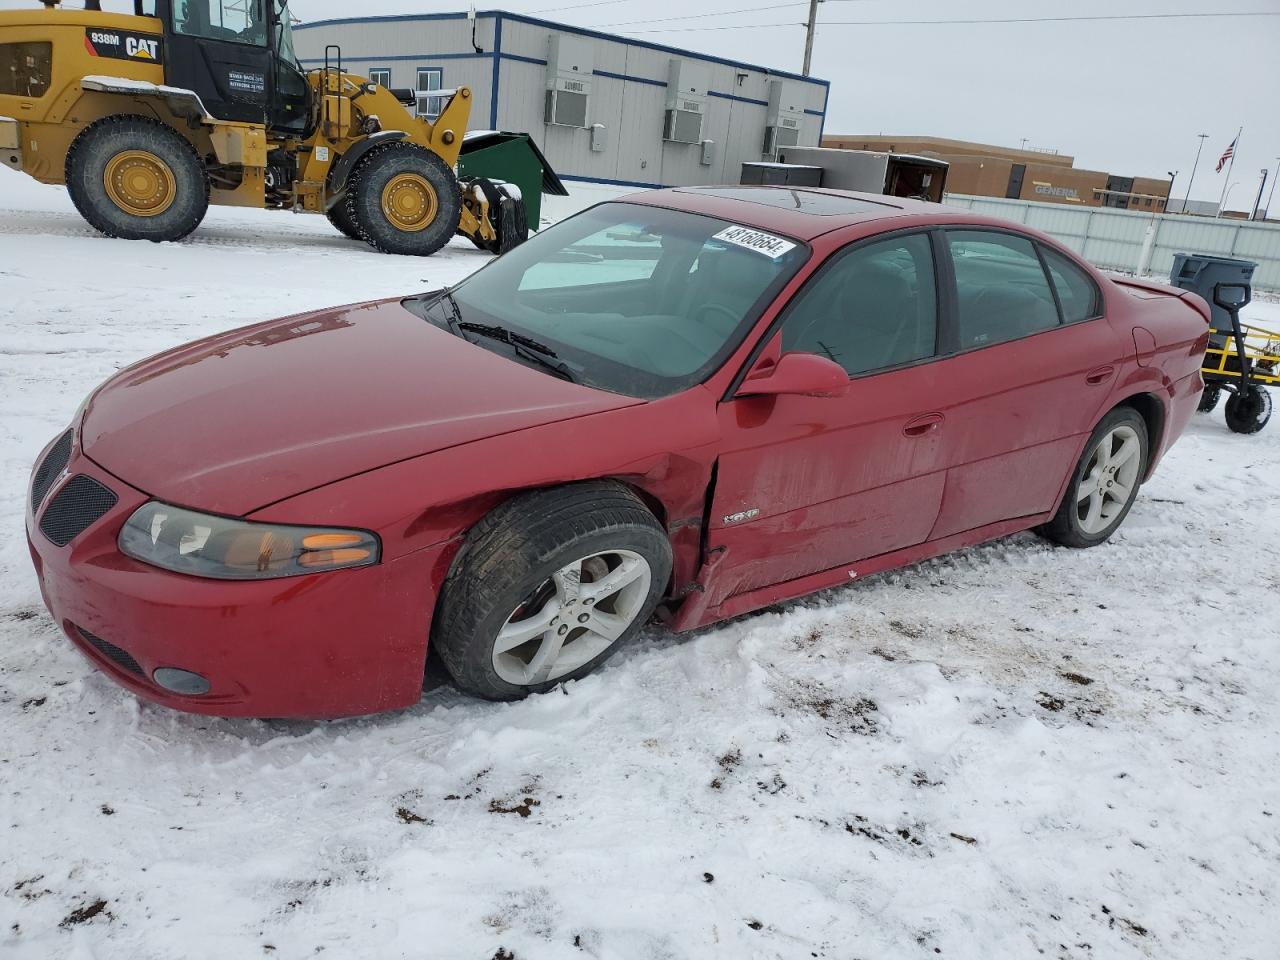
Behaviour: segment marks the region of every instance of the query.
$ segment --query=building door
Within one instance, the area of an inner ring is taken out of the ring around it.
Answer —
[[[1010,175],[1006,191],[1005,198],[1018,199],[1021,195],[1026,166],[1025,164],[1013,164],[1010,171]]]

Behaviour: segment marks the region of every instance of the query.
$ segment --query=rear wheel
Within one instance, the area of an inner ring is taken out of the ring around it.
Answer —
[[[330,223],[342,234],[353,240],[363,240],[358,228],[348,215],[346,203],[341,200],[326,212],[326,216]]]
[[[1268,391],[1263,387],[1255,383],[1249,385],[1248,390],[1242,395],[1239,391],[1228,398],[1225,408],[1225,418],[1228,428],[1234,432],[1242,434],[1252,434],[1261,430],[1268,422],[1272,413],[1272,400]]]
[[[349,181],[344,215],[366,241],[380,251],[398,254],[424,256],[432,254],[445,245],[457,230],[461,212],[461,199],[459,185],[451,170],[439,156],[420,146],[396,140],[376,149],[360,162]]]
[[[495,701],[517,699],[588,674],[641,628],[654,610],[671,574],[671,546],[660,524],[632,492],[620,484],[601,481],[519,495],[490,514],[468,534],[463,556],[446,581],[431,641],[460,689]]]
[[[209,184],[203,165],[193,146],[175,131],[153,119],[139,116],[122,116],[103,119],[84,129],[72,144],[66,160],[65,179],[73,202],[87,222],[104,234],[114,237],[158,241],[178,240],[190,234],[201,222],[208,208]]]
[[[1111,411],[1094,430],[1073,473],[1061,505],[1052,520],[1037,530],[1044,536],[1061,545],[1078,548],[1095,546],[1106,541],[1122,523],[1136,498],[1148,459],[1148,437],[1145,421],[1132,407],[1122,406]]]

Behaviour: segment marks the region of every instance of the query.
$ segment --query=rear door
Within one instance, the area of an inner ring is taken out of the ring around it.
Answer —
[[[1016,232],[991,229],[954,228],[946,230],[949,273],[955,307],[954,355],[941,364],[947,368],[938,399],[948,420],[942,446],[948,477],[932,540],[1001,521],[1052,511],[1083,440],[1097,420],[1122,363],[1123,343],[1101,313],[1101,298],[1091,278],[1063,256]]]
[[[268,38],[267,0],[160,0],[162,10],[167,15],[166,28],[168,51],[165,60],[165,77],[167,85],[195,91],[212,115],[219,119],[243,122],[266,123],[270,84],[271,60]]]
[[[940,437],[948,427],[932,405],[940,379],[937,349],[938,308],[934,246],[929,232],[913,232],[856,243],[833,255],[787,306],[768,338],[762,358],[790,352],[816,353],[840,363],[851,377],[845,396],[732,397],[719,406],[722,443],[712,503],[707,546],[724,550],[713,605],[740,593],[830,569],[925,541],[935,522],[944,482]]]

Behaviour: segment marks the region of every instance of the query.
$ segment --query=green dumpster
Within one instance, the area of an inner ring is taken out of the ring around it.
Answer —
[[[472,131],[465,134],[458,162],[459,176],[481,177],[508,182],[519,188],[527,214],[529,224],[536,229],[540,225],[541,199],[543,193],[567,197],[568,192],[546,159],[528,134],[492,131]]]

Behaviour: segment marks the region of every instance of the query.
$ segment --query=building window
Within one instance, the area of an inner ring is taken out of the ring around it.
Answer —
[[[443,107],[443,97],[424,95],[430,91],[439,91],[442,87],[442,69],[431,67],[423,68],[419,67],[417,71],[416,87],[417,97],[416,115],[432,121],[437,119]]]
[[[369,81],[386,88],[390,89],[391,77],[391,71],[387,68],[374,68],[367,71]]]

